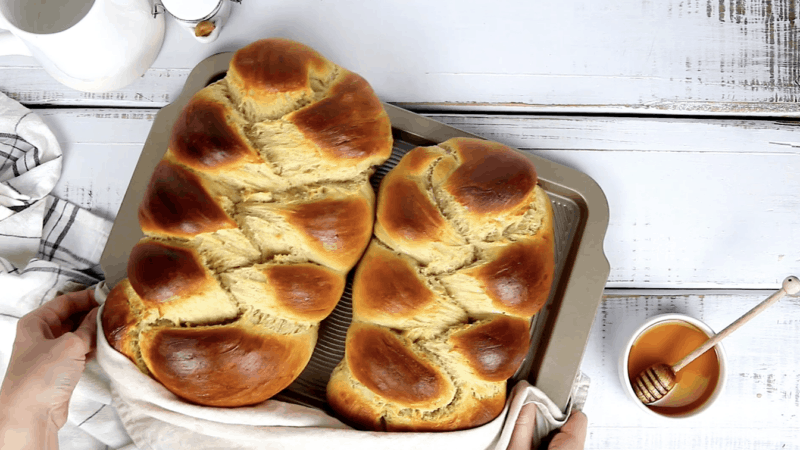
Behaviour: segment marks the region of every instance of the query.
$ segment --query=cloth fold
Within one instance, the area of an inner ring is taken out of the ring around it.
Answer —
[[[23,266],[36,255],[46,205],[42,201],[52,190],[61,175],[62,152],[54,135],[39,117],[17,102],[0,93],[0,251],[3,257],[17,267]],[[30,224],[38,224],[32,228]]]

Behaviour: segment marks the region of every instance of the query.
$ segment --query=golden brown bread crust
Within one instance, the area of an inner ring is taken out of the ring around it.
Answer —
[[[410,318],[420,313],[428,306],[435,301],[435,294],[425,284],[412,262],[384,247],[374,241],[361,260],[357,270],[357,277],[361,282],[353,286],[353,307],[359,311],[360,316],[370,315],[370,321],[380,323],[380,316]]]
[[[408,344],[385,328],[355,323],[347,338],[348,354],[348,366],[352,369],[353,377],[369,389],[391,402],[397,402],[411,406],[424,405],[436,402],[443,406],[443,398],[452,397],[454,389],[451,382],[436,365],[419,353],[412,351]]]
[[[318,322],[325,318],[332,312],[341,296],[345,286],[345,281],[340,274],[324,267],[311,264],[294,264],[290,265],[278,265],[268,266],[262,270],[266,277],[265,290],[270,290],[265,295],[271,296],[297,320],[302,320]]]
[[[479,399],[471,396],[458,398],[459,410],[455,413],[444,408],[425,415],[419,414],[410,409],[402,410],[404,414],[388,417],[385,410],[386,404],[377,396],[370,391],[351,384],[352,375],[346,365],[338,365],[334,371],[328,384],[327,395],[328,403],[335,405],[335,410],[343,420],[355,427],[376,431],[407,432],[449,431],[467,429],[487,423],[499,415],[505,405],[505,391],[498,390]]]
[[[153,376],[167,388],[189,401],[203,405],[228,407],[251,403],[253,398],[269,397],[287,387],[300,373],[311,356],[316,338],[316,329],[310,329],[307,333],[291,335],[270,334],[244,321],[238,321],[232,324],[201,329],[191,328],[151,328],[141,333],[140,344],[142,357]]]
[[[419,263],[405,255],[394,252],[374,239],[356,269],[352,293],[352,305],[354,314],[360,321],[410,333],[424,331],[424,335],[436,334],[469,319],[464,310],[448,301],[443,289],[421,273],[422,269]],[[412,339],[420,336],[410,335]]]
[[[365,182],[348,191],[339,193],[331,189],[320,190],[323,194],[315,193],[313,198],[296,199],[288,204],[280,201],[264,202],[243,202],[236,207],[244,218],[243,229],[257,246],[278,253],[302,252],[309,260],[343,272],[348,271],[358,260],[364,250],[364,242],[368,242],[371,234],[374,206],[374,193],[369,185]]]
[[[230,108],[214,99],[207,91],[201,91],[192,98],[183,110],[173,126],[169,147],[171,153],[178,162],[196,170],[218,170],[245,163],[257,163],[261,162],[257,153],[247,141],[241,130],[229,121],[227,117],[230,113]]]
[[[316,143],[326,156],[336,159],[357,160],[371,157],[376,147],[380,147],[386,140],[385,136],[391,133],[391,124],[382,118],[383,107],[378,98],[372,93],[366,80],[353,73],[347,73],[341,77],[331,89],[328,97],[291,114],[290,119],[303,133],[308,138]],[[373,131],[377,127],[380,132]]]
[[[318,171],[331,173],[318,173],[315,177],[340,176],[352,178],[352,169],[359,173],[386,160],[391,154],[391,126],[388,116],[367,81],[358,75],[331,63],[314,50],[300,44],[282,39],[266,39],[240,50],[233,58],[227,77],[230,97],[240,106],[241,114],[256,125],[251,132],[256,143],[263,142],[268,143],[281,133],[297,133],[297,138],[305,140],[309,148],[320,161],[314,162]],[[281,162],[287,156],[296,160],[298,155],[269,154],[272,160]],[[284,165],[292,166],[291,160]]]
[[[236,228],[237,225],[216,202],[197,176],[180,166],[167,161],[161,161],[155,169],[150,183],[138,210],[139,223],[144,232],[153,235],[161,235],[186,238],[226,228]]]
[[[207,288],[215,282],[213,276],[205,269],[196,252],[189,248],[148,240],[143,240],[136,244],[130,252],[127,271],[131,287],[146,301],[155,302],[163,302],[171,300],[175,296],[189,296],[200,290]]]
[[[477,326],[471,327],[453,334],[448,341],[454,351],[462,354],[465,358],[468,365],[477,376],[485,380],[498,382],[507,380],[514,374],[526,355],[530,343],[528,320],[498,314],[492,321]]]
[[[501,144],[473,139],[452,139],[436,146],[413,149],[383,178],[378,197],[374,236],[353,278],[353,322],[348,332],[344,359],[333,372],[326,391],[329,403],[337,413],[356,426],[374,430],[405,431],[458,430],[482,425],[498,416],[505,403],[506,381],[515,374],[530,349],[530,319],[543,307],[549,296],[555,268],[553,214],[549,199],[540,187],[533,164],[523,155]]]
[[[368,83],[359,76],[333,64],[309,47],[283,39],[267,39],[250,44],[234,54],[226,77],[195,94],[175,122],[165,155],[155,170],[139,209],[139,223],[146,236],[130,252],[127,278],[114,287],[100,317],[107,342],[176,395],[193,403],[216,406],[240,406],[263,402],[290,384],[306,366],[313,350],[320,321],[332,312],[344,290],[346,273],[356,264],[370,240],[374,216],[374,193],[369,184],[369,176],[393,151],[389,118]]]
[[[490,258],[487,264],[464,271],[465,275],[474,277],[481,285],[487,296],[491,299],[493,307],[500,311],[519,316],[532,316],[542,308],[548,299],[554,273],[554,240],[552,227],[541,229],[539,238],[522,240],[513,243],[504,248],[489,252]]]
[[[104,304],[104,311],[108,310],[113,312],[113,314],[103,314],[103,327],[104,335],[108,343],[114,348],[132,359],[136,351],[132,339],[132,335],[138,323],[138,317],[133,311],[126,293],[126,287],[129,287],[128,280],[124,280],[113,288],[108,295]]]
[[[243,97],[249,98],[258,103],[271,103],[274,95],[291,95],[296,92],[304,92],[308,91],[315,74],[321,74],[333,70],[333,65],[317,52],[303,44],[283,39],[266,39],[244,47],[235,53],[229,67],[229,81]]]
[[[441,213],[429,200],[413,180],[406,179],[390,180],[386,183],[385,195],[386,205],[381,208],[381,215],[384,225],[406,241],[437,240],[442,239],[442,231],[449,227]]]
[[[428,188],[430,167],[439,164],[445,154],[444,150],[438,147],[415,149],[404,156],[396,167],[385,176],[381,183],[379,194],[381,200],[377,204],[377,213],[375,227],[375,237],[392,248],[399,249],[424,264],[430,263],[440,252],[448,252],[450,248],[466,244],[465,238],[457,232],[455,226],[445,219],[443,212],[435,202]]]
[[[508,147],[492,142],[464,139],[451,141],[443,146],[455,152],[460,163],[454,171],[450,173],[444,187],[454,198],[459,203],[467,207],[471,213],[484,215],[500,212],[512,211],[519,207],[525,207],[530,201],[529,197],[537,182],[537,176],[532,161],[520,154],[508,151]],[[436,167],[441,170],[442,165]]]
[[[330,266],[346,272],[355,265],[364,250],[364,243],[369,241],[372,230],[372,220],[368,219],[373,215],[373,203],[370,199],[362,197],[353,197],[346,199],[333,199],[307,204],[300,204],[288,210],[286,216],[287,222],[305,234],[308,245],[317,253],[327,257],[324,262]]]

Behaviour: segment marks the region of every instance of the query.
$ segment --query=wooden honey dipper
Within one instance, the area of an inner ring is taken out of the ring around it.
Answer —
[[[650,366],[639,374],[634,380],[633,389],[637,396],[644,404],[649,405],[661,400],[675,386],[676,378],[676,373],[717,344],[748,321],[766,309],[786,295],[795,295],[800,293],[800,280],[794,276],[790,276],[783,281],[782,288],[771,295],[765,300],[746,313],[719,333],[709,339],[692,352],[672,366],[661,363]]]

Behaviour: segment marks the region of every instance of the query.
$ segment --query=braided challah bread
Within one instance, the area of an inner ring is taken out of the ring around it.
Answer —
[[[504,407],[507,379],[514,375],[529,349],[531,319],[548,300],[554,273],[554,237],[552,210],[547,194],[539,187],[534,165],[525,156],[498,143],[459,137],[431,147],[420,147],[408,152],[380,183],[374,236],[355,273],[353,284],[353,319],[347,335],[344,360],[335,368],[327,388],[328,401],[335,411],[351,423],[372,430],[400,431],[455,430],[479,426],[495,418]]]
[[[333,64],[305,45],[285,40],[271,39],[253,43],[235,52],[225,78],[201,90],[189,102],[174,125],[165,156],[157,166],[139,209],[139,223],[146,237],[133,248],[129,256],[127,278],[112,289],[103,308],[102,325],[107,342],[175,394],[194,403],[215,406],[241,406],[264,401],[289,385],[303,371],[314,349],[319,322],[333,310],[344,290],[346,274],[357,262],[369,242],[373,229],[374,193],[368,181],[376,166],[382,164],[392,152],[391,124],[382,105],[364,78]]]

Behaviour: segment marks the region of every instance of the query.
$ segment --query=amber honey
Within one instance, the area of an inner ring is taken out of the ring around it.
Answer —
[[[656,324],[642,332],[633,345],[629,353],[628,366],[629,379],[635,379],[639,373],[650,366],[659,363],[674,364],[707,340],[709,336],[693,325],[679,320],[671,320]],[[677,373],[676,384],[668,396],[656,406],[646,406],[657,413],[669,416],[680,416],[688,414],[703,406],[713,394],[719,382],[720,370],[720,362],[716,351],[712,349],[700,356]]]

